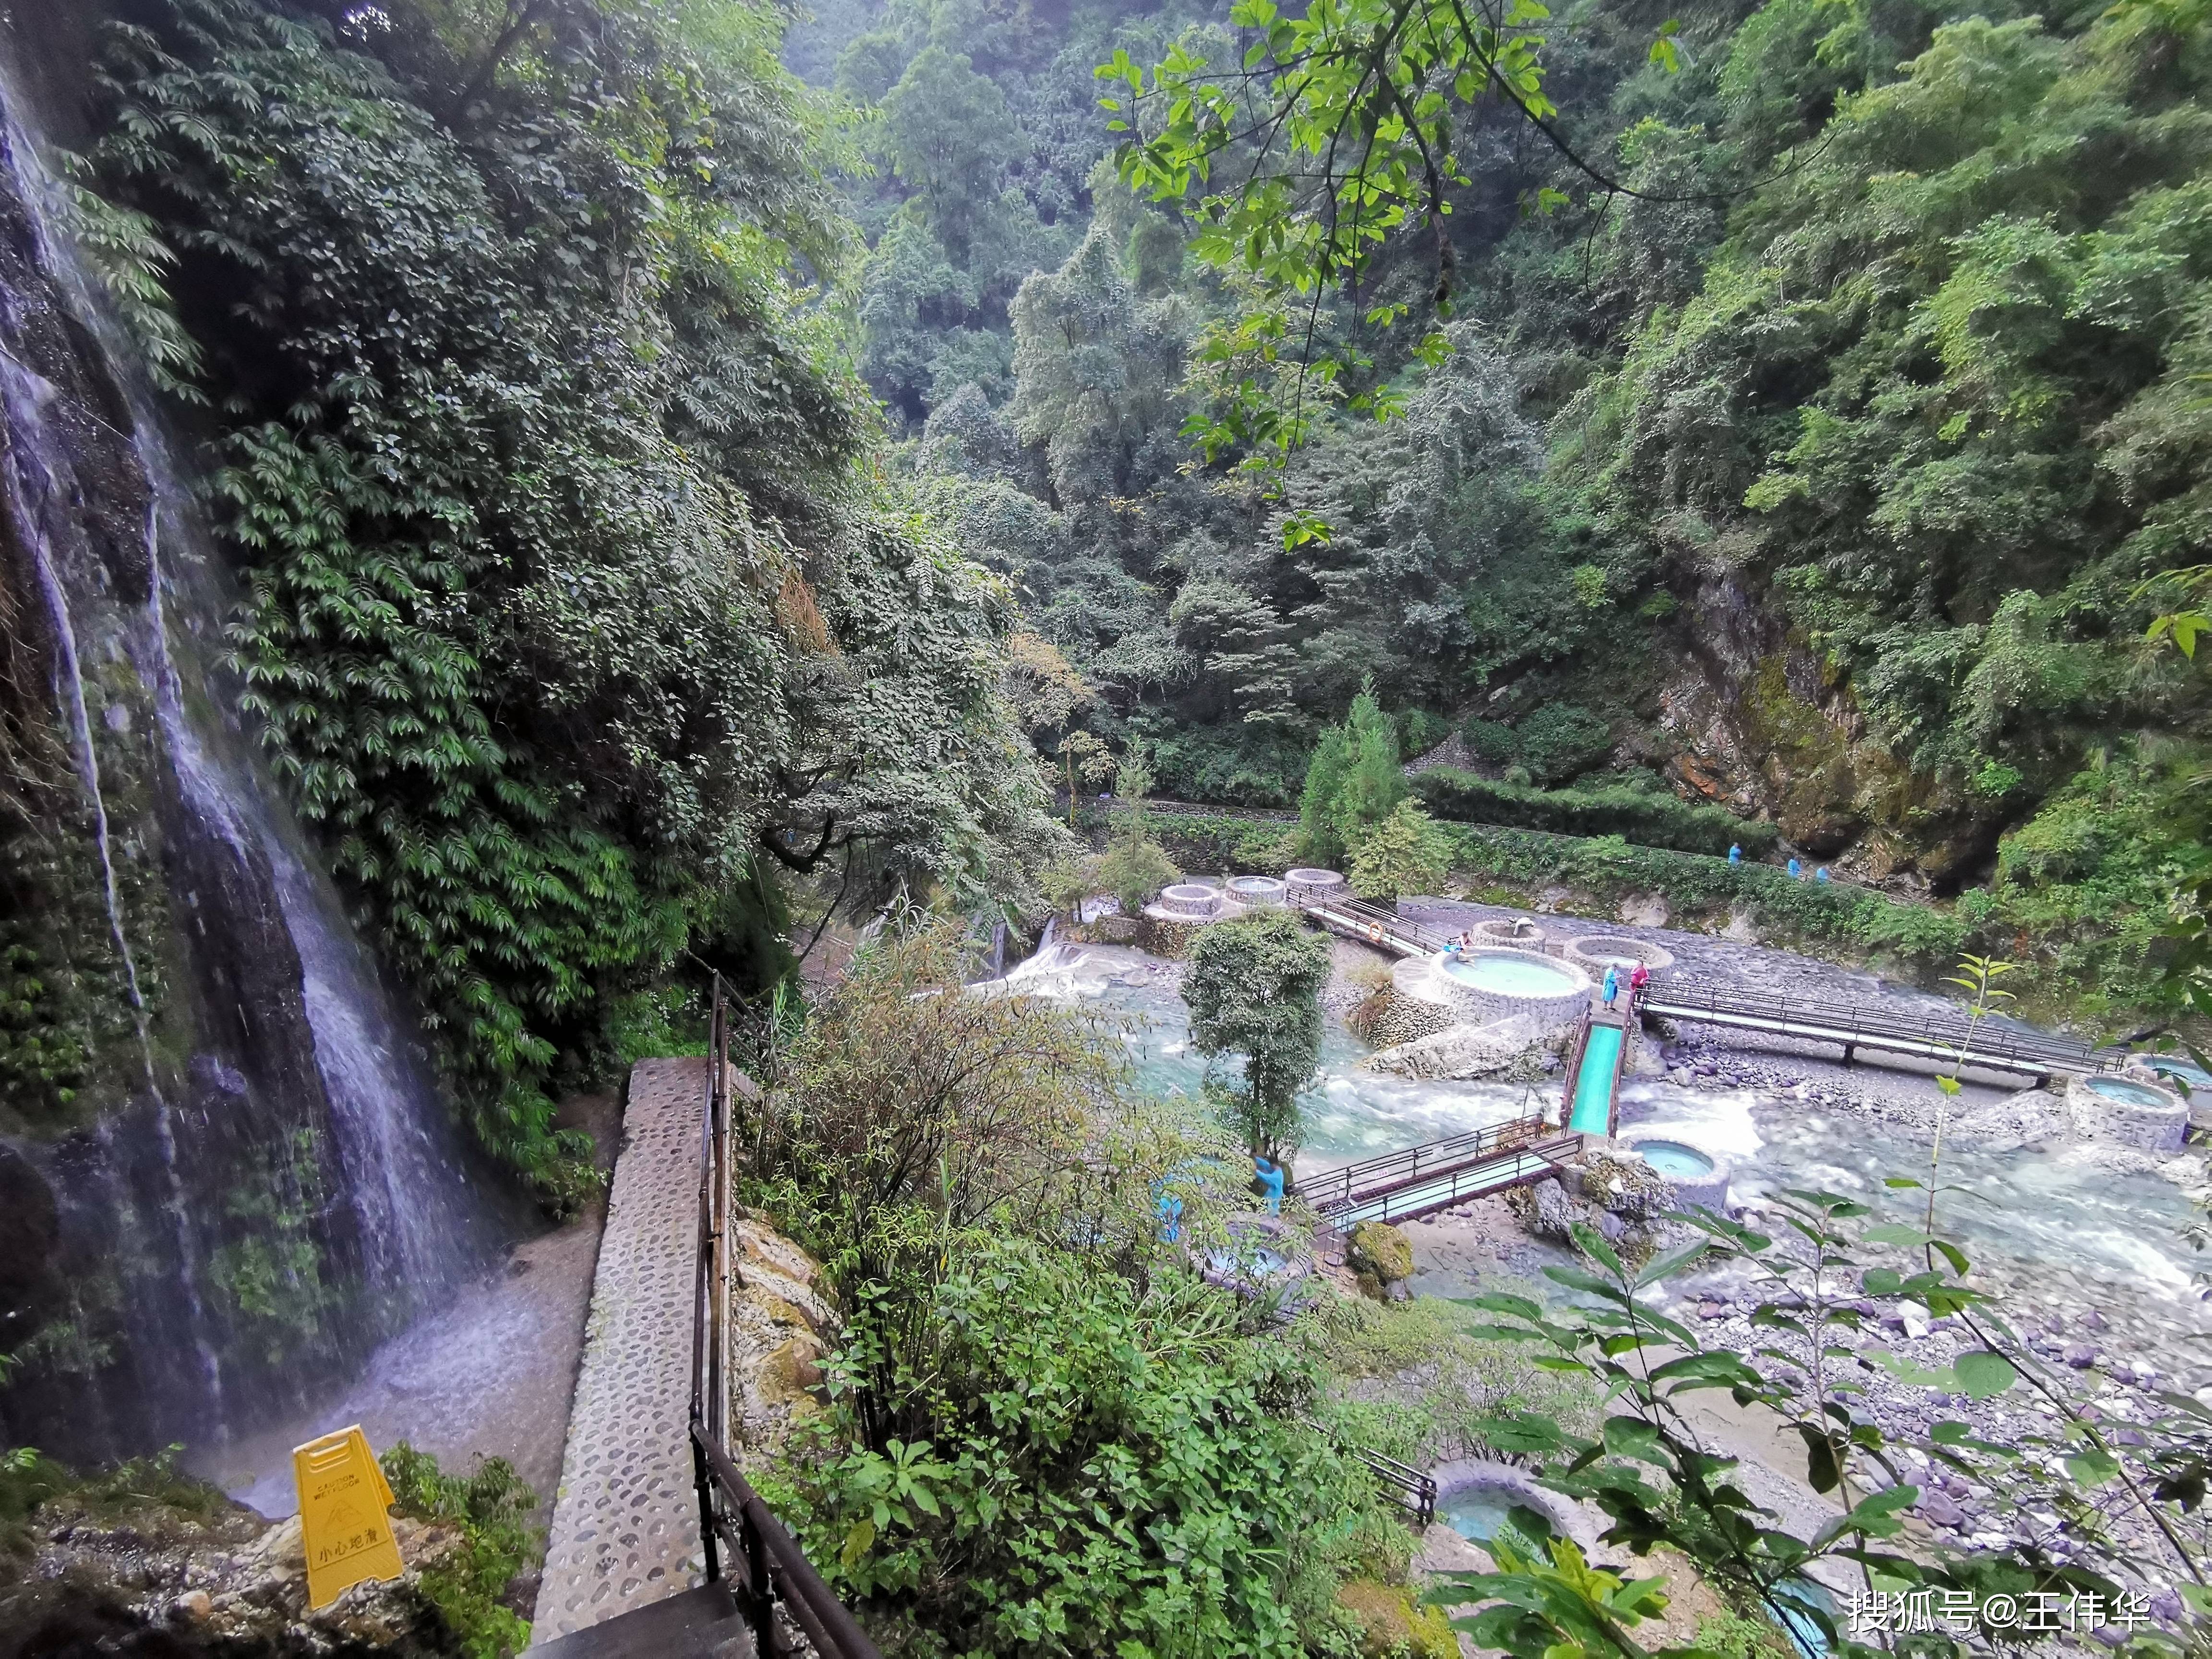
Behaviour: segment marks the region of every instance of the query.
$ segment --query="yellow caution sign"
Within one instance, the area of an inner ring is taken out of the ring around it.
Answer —
[[[326,1606],[350,1586],[364,1581],[397,1579],[404,1571],[387,1512],[393,1496],[359,1425],[295,1448],[294,1457],[311,1609]]]

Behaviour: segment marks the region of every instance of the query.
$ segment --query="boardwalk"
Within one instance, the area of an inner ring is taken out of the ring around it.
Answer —
[[[532,1636],[541,1644],[674,1595],[698,1582],[704,1571],[689,1437],[702,1104],[708,1066],[705,1059],[641,1060],[631,1076],[622,1153],[616,1168]]]

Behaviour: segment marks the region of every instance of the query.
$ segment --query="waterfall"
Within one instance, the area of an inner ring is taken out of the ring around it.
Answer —
[[[0,1346],[18,1356],[0,1397],[0,1439],[88,1458],[218,1439],[288,1410],[341,1376],[405,1319],[442,1300],[484,1260],[497,1232],[420,1040],[388,994],[303,834],[268,778],[220,656],[231,593],[134,356],[61,228],[66,198],[40,160],[16,80],[0,75],[0,605],[15,661],[33,660],[47,705],[17,715],[49,729],[68,772],[1,779],[0,945],[27,939],[46,978],[65,988],[84,1060],[74,1084],[0,1097]]]

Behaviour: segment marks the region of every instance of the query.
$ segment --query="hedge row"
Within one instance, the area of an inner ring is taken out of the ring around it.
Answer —
[[[1642,893],[1661,893],[1676,911],[1713,913],[1742,903],[1752,908],[1762,933],[1830,943],[1931,966],[1950,966],[1972,939],[1967,922],[1953,913],[1862,889],[1796,879],[1773,866],[1630,844],[1617,836],[1573,841],[1510,829],[1447,823],[1440,826],[1455,843],[1453,867],[1522,888],[1561,884],[1612,901]]]
[[[1632,845],[1620,836],[1583,838],[1516,829],[1446,822],[1437,826],[1451,840],[1453,870],[1534,894],[1553,885],[1571,888],[1607,903],[1657,892],[1680,915],[1719,915],[1742,904],[1749,908],[1762,935],[1771,939],[1824,943],[1856,956],[1883,955],[1920,966],[1948,969],[1973,941],[1968,921],[1951,911],[1898,900],[1868,890],[1792,878],[1776,866],[1669,849]],[[1152,829],[1180,866],[1196,874],[1222,872],[1281,874],[1292,827],[1278,821],[1178,813],[1154,815]],[[1103,815],[1086,808],[1082,817],[1103,824]]]
[[[1624,787],[1547,790],[1492,781],[1468,772],[1441,768],[1415,775],[1412,785],[1434,817],[1463,823],[1505,826],[1583,836],[1617,836],[1646,847],[1724,855],[1731,845],[1741,845],[1747,858],[1755,859],[1773,849],[1778,836],[1775,825],[1741,818],[1717,806],[1689,804],[1674,797]]]

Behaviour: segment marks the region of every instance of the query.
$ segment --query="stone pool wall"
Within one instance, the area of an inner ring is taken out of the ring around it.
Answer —
[[[1561,948],[1561,957],[1600,979],[1607,966],[1615,965],[1606,958],[1625,957],[1641,962],[1655,973],[1673,967],[1675,959],[1671,952],[1648,941],[1624,936],[1598,934],[1579,937],[1567,941]]]
[[[1515,1016],[1528,1018],[1548,1029],[1577,1021],[1589,1006],[1594,982],[1578,969],[1551,958],[1539,958],[1547,968],[1572,977],[1572,987],[1553,994],[1523,995],[1486,990],[1454,978],[1432,957],[1413,957],[1401,962],[1393,971],[1394,988],[1401,996],[1449,1009],[1455,1023],[1479,1026]]]
[[[2178,1093],[2136,1077],[2120,1079],[2072,1079],[2068,1085],[2064,1101],[2075,1133],[2084,1139],[2118,1143],[2154,1152],[2175,1152],[2183,1146],[2190,1121],[2190,1109]],[[2091,1087],[2094,1081],[2121,1082],[2156,1099],[2140,1101],[2114,1098]]]

